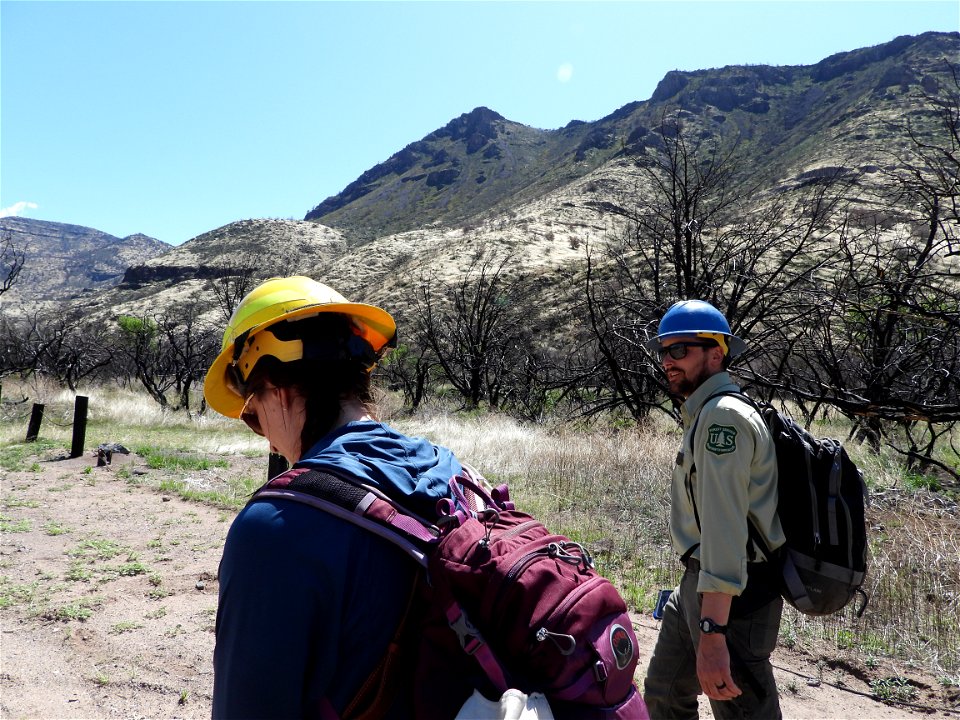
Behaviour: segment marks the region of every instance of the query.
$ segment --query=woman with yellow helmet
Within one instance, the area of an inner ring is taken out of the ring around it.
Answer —
[[[239,513],[228,533],[221,563],[214,663],[213,718],[318,717],[323,712],[341,714],[383,658],[402,617],[412,590],[416,568],[395,545],[344,520],[294,501],[273,498],[251,503]],[[350,477],[399,499],[409,509],[427,516],[448,492],[448,480],[462,469],[454,454],[421,438],[411,438],[378,421],[371,394],[370,373],[385,350],[395,343],[396,326],[392,317],[379,307],[350,302],[328,287],[305,276],[269,279],[244,297],[226,326],[221,351],[206,375],[204,391],[208,404],[219,413],[241,419],[293,465]],[[412,717],[411,695],[398,695],[386,717]]]

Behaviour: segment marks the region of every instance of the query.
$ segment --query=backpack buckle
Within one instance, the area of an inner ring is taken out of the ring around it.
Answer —
[[[484,643],[478,631],[472,624],[464,613],[460,612],[457,618],[449,623],[450,628],[456,633],[462,649],[469,655],[473,655]]]

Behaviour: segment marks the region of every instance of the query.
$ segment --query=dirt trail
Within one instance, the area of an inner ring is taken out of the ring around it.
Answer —
[[[97,469],[94,457],[37,462],[30,471],[0,472],[0,699],[0,718],[209,718],[217,589],[216,574],[224,538],[234,513],[179,499],[151,488],[157,483],[139,482],[162,471],[148,471],[135,456],[115,455],[113,465]],[[917,708],[887,706],[870,697],[868,681],[854,667],[818,662],[815,658],[781,649],[774,660],[786,718],[906,718],[930,713]],[[931,678],[918,675],[909,677],[916,691],[915,703],[938,709],[937,715],[957,717],[958,701]],[[635,619],[643,658],[648,657],[657,633],[657,621],[640,615]],[[235,458],[229,472],[258,473],[249,459]],[[225,471],[207,471],[192,480],[214,484]],[[701,717],[710,717],[708,704],[701,704]]]

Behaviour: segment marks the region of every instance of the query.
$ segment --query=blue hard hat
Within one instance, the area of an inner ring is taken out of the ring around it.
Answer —
[[[660,322],[657,335],[647,343],[648,349],[654,350],[660,346],[664,338],[675,336],[688,336],[707,337],[717,340],[721,347],[727,346],[729,356],[733,357],[740,354],[746,350],[746,344],[739,338],[733,335],[728,322],[724,315],[711,304],[701,300],[685,300],[674,303],[666,312]]]

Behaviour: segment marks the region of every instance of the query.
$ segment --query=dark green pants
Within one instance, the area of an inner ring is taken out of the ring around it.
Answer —
[[[701,598],[697,592],[699,564],[694,561],[684,574],[665,607],[658,639],[648,667],[644,687],[644,697],[651,720],[696,720],[698,716],[698,696],[701,690],[696,671],[696,655],[700,632],[698,626],[701,610]],[[732,677],[744,694],[730,701],[710,701],[714,718],[722,720],[745,718],[761,720],[775,720],[782,717],[770,657],[777,641],[783,601],[777,595],[773,600],[729,620],[727,640],[731,655]]]

